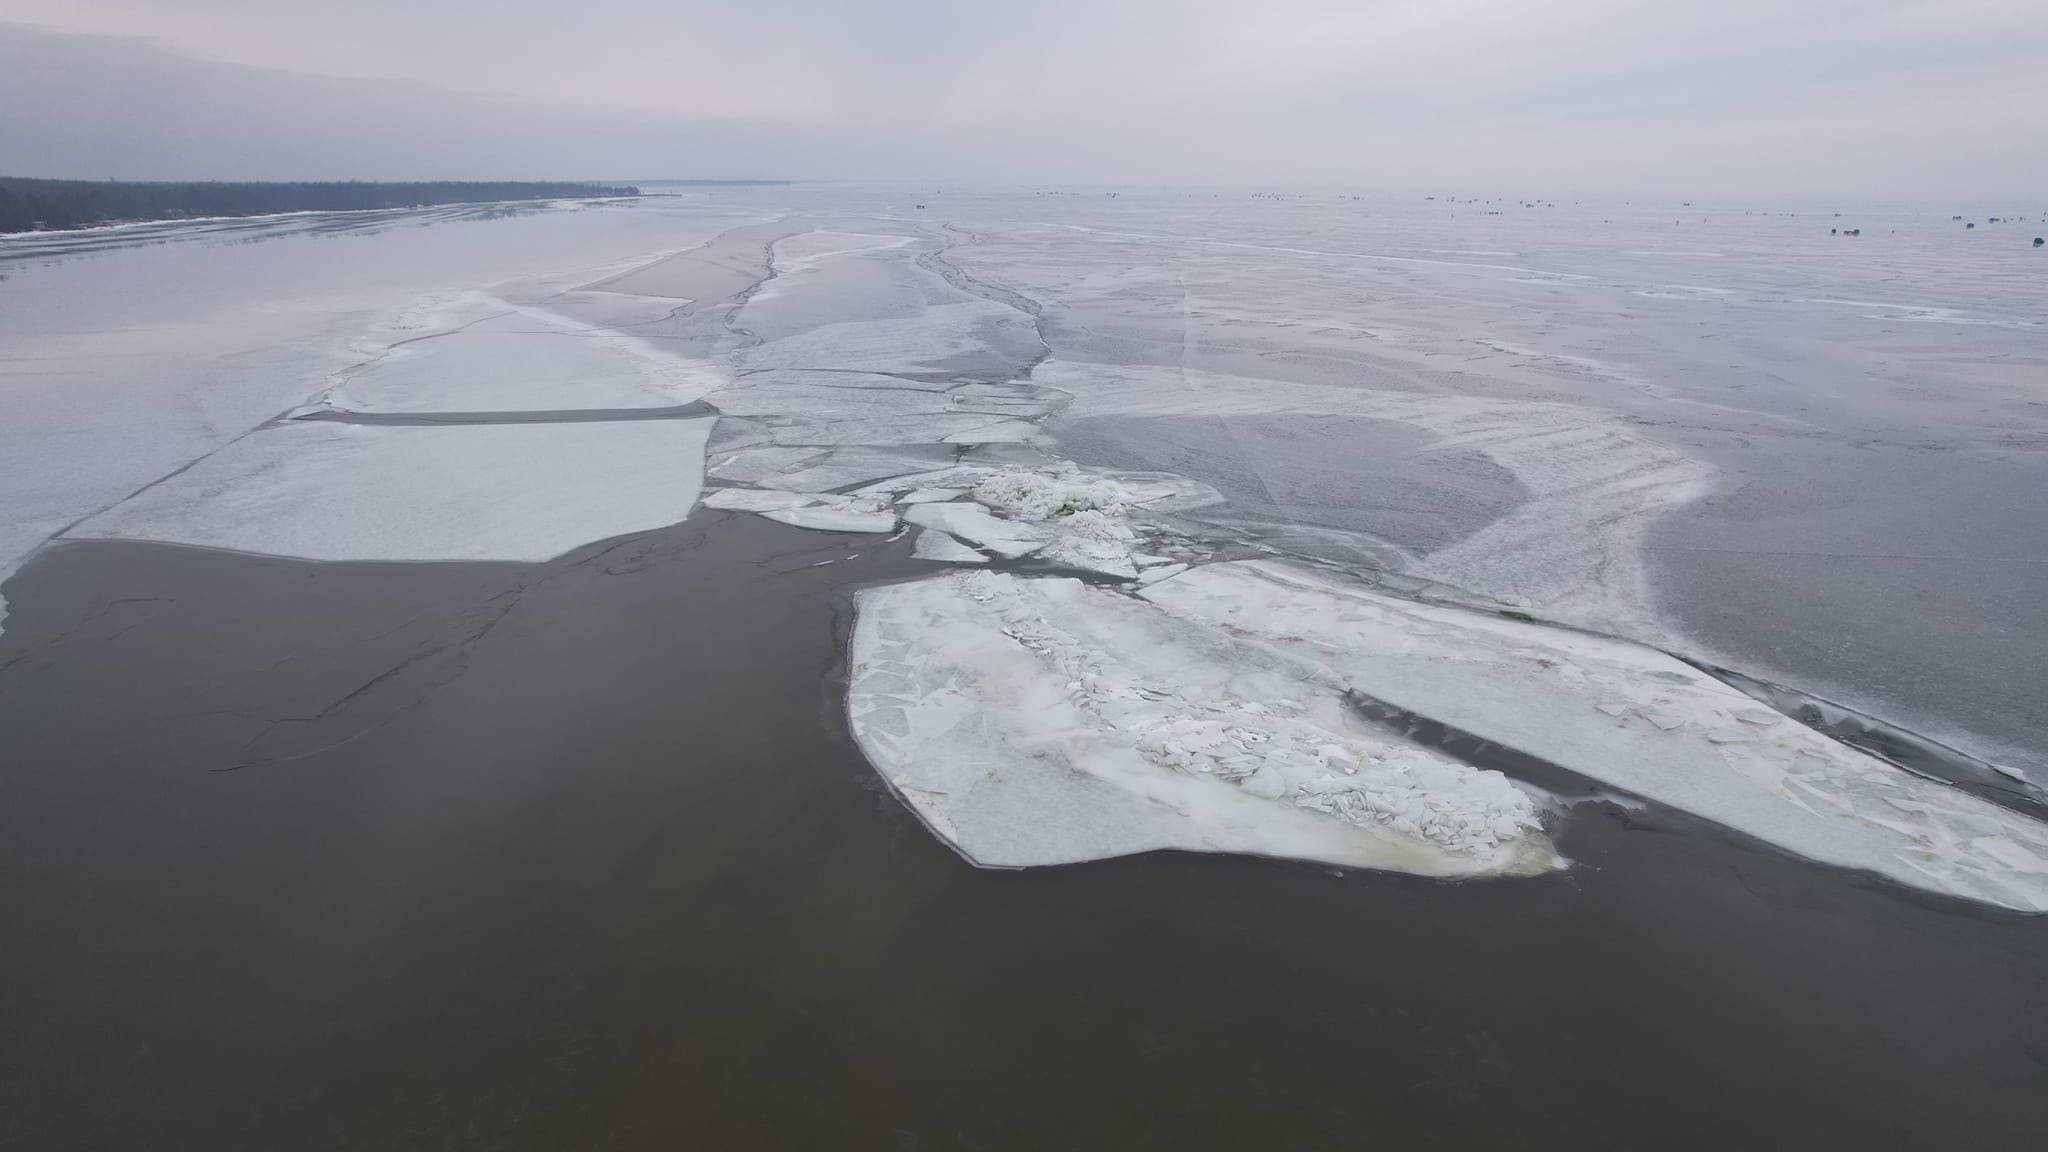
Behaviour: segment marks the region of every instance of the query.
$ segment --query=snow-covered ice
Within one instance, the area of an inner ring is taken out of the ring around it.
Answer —
[[[1122,487],[1111,480],[1083,475],[1077,468],[1050,473],[1011,469],[990,473],[972,492],[976,500],[993,508],[1030,520],[1041,521],[1086,511],[1122,514],[1131,500]]]
[[[864,591],[859,595],[848,705],[853,731],[871,762],[933,830],[977,865],[1011,867],[1077,862],[1166,848],[1246,853],[1440,876],[1472,876],[1539,871],[1559,864],[1540,829],[1536,802],[1504,777],[1447,760],[1350,716],[1335,684],[1317,669],[1118,594],[1065,578],[1029,578],[997,573],[962,573]]]
[[[72,538],[149,540],[320,560],[546,560],[592,541],[680,522],[688,515],[701,489],[703,451],[711,419],[429,427],[294,423],[256,431],[65,533]]]
[[[1270,653],[1317,667],[1350,690],[1560,765],[1584,776],[1685,811],[1817,861],[1875,873],[1907,886],[2025,911],[2048,911],[2048,826],[1949,786],[1917,776],[1814,732],[1666,653],[1623,640],[1391,597],[1272,560],[1201,566],[1143,589],[1139,595],[1182,620],[1230,633]]]

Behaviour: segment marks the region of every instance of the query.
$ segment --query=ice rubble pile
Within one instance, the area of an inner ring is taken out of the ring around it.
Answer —
[[[1139,754],[1152,764],[1178,772],[1212,776],[1261,799],[1289,801],[1360,825],[1375,824],[1427,839],[1451,852],[1487,853],[1539,827],[1534,802],[1500,774],[1459,765],[1419,749],[1382,744],[1377,753],[1360,741],[1317,724],[1298,700],[1279,696],[1270,705],[1226,695],[1190,700],[1169,681],[1148,685],[1107,652],[1086,645],[1047,619],[1037,601],[1015,577],[973,572],[959,577],[968,598],[990,607],[1003,622],[1002,634],[1039,657],[1054,674],[1065,677],[1069,698],[1099,726],[1127,734]],[[1083,592],[1076,598],[1083,603],[1107,594]]]
[[[1138,552],[1144,537],[1138,517],[1143,511],[1172,501],[1182,506],[1210,498],[1207,488],[1166,474],[1095,474],[1066,461],[1038,467],[966,464],[890,477],[845,494],[792,492],[778,489],[720,489],[705,498],[707,507],[755,512],[801,526],[853,532],[887,532],[896,529],[898,515],[923,530],[916,554],[924,558],[966,563],[985,563],[988,554],[1011,559],[1032,555],[1059,566],[1134,580],[1146,566],[1166,564],[1167,559]],[[764,470],[747,474],[754,483],[770,484],[778,475]],[[813,458],[791,456],[786,463],[803,471]],[[713,469],[714,475],[735,476],[730,460]]]

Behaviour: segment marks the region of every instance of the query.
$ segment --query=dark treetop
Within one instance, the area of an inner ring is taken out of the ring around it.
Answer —
[[[309,210],[336,211],[386,209],[474,202],[639,195],[638,188],[567,182],[313,182],[271,183],[74,181],[0,177],[0,233],[47,229],[67,229],[121,222],[215,216],[246,216]]]

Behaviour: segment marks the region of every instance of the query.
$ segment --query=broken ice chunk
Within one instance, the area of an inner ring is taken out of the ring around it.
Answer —
[[[920,530],[913,551],[914,558],[944,562],[980,564],[987,563],[987,556],[947,533],[934,529],[926,528]]]

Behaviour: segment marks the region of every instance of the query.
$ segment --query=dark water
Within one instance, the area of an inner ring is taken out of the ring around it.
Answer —
[[[0,655],[0,1146],[28,1149],[567,1148],[1981,1148],[2034,1146],[2048,1127],[2048,923],[1913,896],[1743,845],[1674,816],[1578,808],[1561,841],[1580,867],[1544,878],[1459,885],[1245,859],[1171,854],[1012,874],[969,869],[886,796],[842,730],[838,676],[851,586],[923,570],[906,548],[702,512],[681,527],[591,547],[549,565],[311,564],[140,544],[69,544],[43,553],[6,586],[12,610]]]

